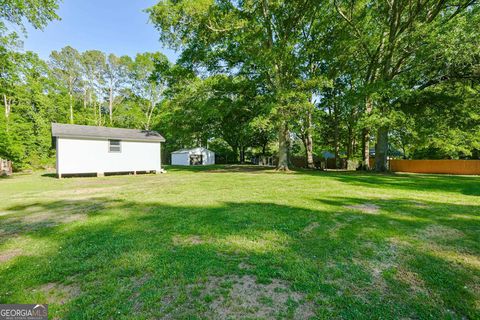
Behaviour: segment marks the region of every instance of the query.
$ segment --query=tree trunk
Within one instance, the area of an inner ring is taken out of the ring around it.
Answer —
[[[154,101],[150,101],[150,107],[148,111],[147,112],[147,117],[146,130],[150,130],[150,127],[151,121],[155,107],[155,103]]]
[[[98,123],[97,119],[96,108],[95,103],[92,103],[93,114],[95,123]]]
[[[72,124],[74,123],[73,114],[73,108],[72,95],[73,94],[69,93],[69,98],[70,114],[70,123]]]
[[[311,169],[315,168],[313,156],[313,143],[312,138],[310,133],[307,133],[305,137],[302,140],[304,144],[307,168]]]
[[[375,152],[375,170],[378,172],[384,172],[388,170],[387,164],[388,148],[388,127],[383,126],[378,129],[377,134],[377,142]]]
[[[351,109],[349,115],[347,128],[348,132],[347,143],[347,160],[351,160],[354,154],[355,134],[355,126],[357,122],[357,109],[356,107]],[[350,85],[353,87],[353,84]]]
[[[362,132],[363,139],[362,140],[362,147],[363,151],[362,158],[362,169],[365,170],[370,170],[370,128],[364,128]],[[366,107],[365,112],[367,116],[372,112],[372,102],[370,98],[366,98]]]
[[[352,153],[352,131],[349,125],[348,129],[347,146],[346,155],[346,159],[349,160],[351,159]]]
[[[239,159],[241,164],[244,164],[245,162],[245,148],[242,144],[239,149],[240,153],[240,159]]]
[[[357,138],[356,140],[355,135],[353,135],[352,142],[352,158],[357,152]]]
[[[239,163],[239,147],[237,146],[236,145],[233,149],[234,154],[234,158],[233,163]]]
[[[287,171],[289,170],[288,163],[288,153],[290,138],[288,127],[286,122],[284,122],[280,125],[278,135],[279,142],[278,159],[277,170],[283,171]]]
[[[109,114],[110,124],[112,124],[113,120],[113,89],[114,88],[110,87],[109,92]]]
[[[5,118],[8,120],[11,110],[11,101],[9,101],[9,98],[8,100],[6,94],[3,94],[5,110]]]
[[[370,170],[370,130],[366,128],[364,128],[362,132],[362,169],[365,170]]]
[[[334,146],[335,164],[335,169],[338,169],[339,167],[340,158],[339,155],[339,130],[337,121],[335,119],[334,137]]]
[[[5,111],[6,131],[9,132],[9,118],[11,111],[11,106],[12,102],[10,98],[9,100],[6,95],[7,94],[3,94],[5,109]]]
[[[310,111],[307,111],[306,131],[303,141],[304,139],[304,144],[306,155],[307,168],[313,169],[315,167],[313,157],[313,141],[311,132],[311,128],[312,116]]]

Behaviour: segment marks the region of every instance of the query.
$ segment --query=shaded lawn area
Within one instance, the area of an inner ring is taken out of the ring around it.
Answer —
[[[100,178],[74,178],[58,180],[40,174],[16,176],[0,180],[0,303],[48,303],[51,317],[72,319],[233,318],[294,318],[391,319],[395,318],[436,319],[479,319],[480,313],[480,178],[425,175],[382,175],[363,173],[319,172],[301,171],[285,174],[262,168],[213,166],[202,168],[169,168],[165,175],[116,176]]]

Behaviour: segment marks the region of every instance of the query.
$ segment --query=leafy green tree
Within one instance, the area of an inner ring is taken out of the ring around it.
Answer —
[[[454,81],[454,83],[444,82],[419,92],[414,92],[402,101],[402,112],[397,116],[398,122],[393,130],[397,139],[397,146],[401,147],[410,158],[429,158],[434,159],[449,158],[453,159],[464,158],[471,158],[480,147],[480,125],[479,84],[474,82]]]
[[[183,75],[178,78],[178,83],[170,87],[167,93],[168,98],[161,112],[160,126],[162,132],[173,133],[168,140],[174,143],[176,147],[187,147],[199,145],[206,146],[213,140],[218,142],[214,145],[222,146],[221,139],[231,148],[228,158],[242,163],[246,161],[246,153],[249,148],[260,146],[264,154],[267,145],[271,138],[272,125],[267,114],[263,113],[269,108],[265,107],[263,97],[257,97],[256,84],[243,77],[237,76],[216,75],[202,79],[195,77],[191,78],[187,73],[185,79]]]
[[[14,94],[14,105],[8,119],[2,117],[0,138],[3,142],[1,150],[1,155],[13,160],[16,170],[32,166],[37,167],[47,164],[50,160],[51,154],[50,123],[54,121],[64,122],[67,118],[68,104],[62,104],[61,96],[63,91],[59,90],[58,83],[52,76],[48,65],[32,52],[17,55],[16,65],[20,80],[16,82],[13,90]],[[9,130],[7,130],[5,121],[9,121]]]
[[[106,65],[104,71],[103,78],[106,84],[106,89],[108,97],[108,110],[110,125],[114,124],[113,123],[113,118],[114,106],[119,104],[123,98],[120,93],[124,89],[126,84],[128,81],[128,72],[129,68],[132,63],[132,59],[130,57],[126,56],[117,57],[117,56],[113,54],[109,54],[107,58]]]
[[[82,77],[82,71],[80,61],[80,53],[75,49],[69,46],[67,46],[58,51],[53,51],[50,56],[50,62],[53,73],[57,78],[60,81],[64,84],[67,89],[69,100],[70,119],[70,123],[74,124],[74,95],[76,91],[78,91]]]
[[[102,121],[101,116],[101,106],[105,84],[104,74],[106,67],[106,56],[103,52],[96,50],[89,50],[82,53],[81,56],[80,61],[82,69],[83,87],[84,97],[84,107],[90,107],[93,112],[93,119],[95,124],[101,125]]]
[[[8,129],[8,119],[9,119],[15,97],[15,84],[20,81],[20,74],[18,66],[19,54],[11,49],[17,47],[17,38],[15,34],[11,34],[8,36],[0,37],[1,42],[0,49],[0,91],[4,108],[4,113],[7,124],[7,131]]]
[[[421,52],[427,47],[431,56],[436,54],[434,44],[439,37],[441,32],[448,32],[444,25],[454,25],[457,18],[474,9],[476,1],[472,0],[454,1],[445,1],[431,0],[415,3],[405,0],[399,0],[380,2],[360,0],[352,1],[335,0],[334,5],[338,14],[344,21],[344,27],[349,29],[352,36],[344,42],[344,46],[354,46],[356,50],[352,57],[358,65],[366,92],[365,97],[365,111],[368,115],[373,112],[378,113],[376,126],[378,126],[375,158],[376,171],[385,171],[387,167],[387,159],[389,122],[388,115],[391,110],[391,102],[400,98],[405,87],[402,78],[425,61],[421,61]],[[368,130],[364,141],[365,149],[369,148],[369,135]]]
[[[269,151],[268,148],[271,142],[275,141],[276,137],[275,130],[275,126],[269,114],[265,112],[261,113],[251,120],[249,124],[252,137],[252,147],[256,147],[260,148],[260,154],[263,156],[267,156]],[[261,101],[258,102],[261,103]]]
[[[199,78],[195,77],[190,79],[180,81],[179,87],[169,88],[176,93],[168,92],[169,98],[160,112],[158,125],[156,126],[160,131],[165,133],[172,148],[180,148],[198,146],[206,146],[209,138],[214,136],[215,110],[207,106],[208,102],[209,87]]]
[[[278,154],[278,170],[288,170],[288,153],[290,137],[289,121],[292,115],[290,107],[297,105],[294,98],[293,104],[289,99],[295,97],[292,85],[299,76],[298,47],[303,45],[299,40],[304,26],[314,18],[320,3],[313,1],[304,3],[301,7],[297,2],[285,1],[265,1],[245,1],[241,2],[225,1],[218,2],[206,1],[193,2],[185,1],[163,1],[149,9],[151,19],[161,32],[161,40],[166,44],[184,49],[181,61],[194,66],[198,61],[213,72],[228,72],[249,75],[250,79],[259,83],[269,92],[274,102],[271,110],[278,132],[279,149]]]
[[[24,20],[27,20],[33,27],[40,29],[46,26],[49,21],[59,19],[59,16],[54,12],[58,9],[60,1],[56,0],[2,0],[0,3],[0,20],[3,25],[6,21],[13,24],[24,26]]]
[[[165,74],[168,70],[169,66],[169,62],[165,55],[158,53],[145,53],[136,55],[134,62],[130,65],[130,77],[131,89],[134,95],[140,99],[141,108],[145,116],[142,125],[148,131],[151,127],[152,118],[164,96],[164,92],[167,84]]]

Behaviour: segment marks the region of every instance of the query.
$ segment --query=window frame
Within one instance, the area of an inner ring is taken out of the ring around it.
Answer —
[[[122,151],[122,145],[121,140],[117,139],[109,139],[108,142],[108,149],[109,153],[121,153]],[[118,150],[112,150],[112,146],[117,147],[118,147]],[[118,145],[112,145],[112,142],[118,142]]]

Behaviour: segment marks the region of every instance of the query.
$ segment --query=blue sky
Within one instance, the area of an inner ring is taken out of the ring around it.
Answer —
[[[148,15],[142,11],[156,3],[156,0],[62,0],[58,13],[62,20],[50,22],[44,30],[37,30],[29,26],[27,28],[27,35],[24,40],[24,49],[36,52],[43,58],[47,58],[52,50],[58,50],[67,45],[71,46],[80,51],[96,49],[109,53],[114,53],[118,55],[128,55],[133,56],[137,53],[158,51],[163,52],[173,63],[178,56],[174,51],[163,48],[158,39],[160,34],[154,29],[153,25],[148,23]]]

